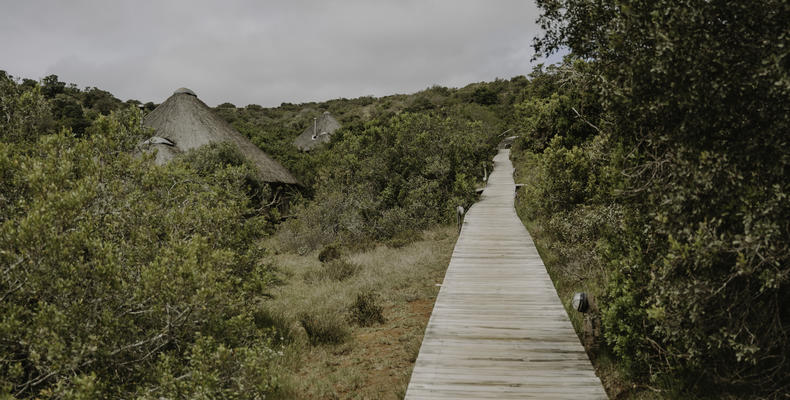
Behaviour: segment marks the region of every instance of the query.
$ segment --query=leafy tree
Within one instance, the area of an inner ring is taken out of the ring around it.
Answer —
[[[30,90],[37,86],[39,86],[38,82],[32,79],[25,79],[27,78],[23,79],[21,85],[20,85],[22,89],[26,90]]]
[[[522,142],[522,147],[541,153],[555,136],[563,136],[562,144],[568,147],[580,145],[599,131],[597,125],[601,116],[601,109],[594,87],[595,82],[591,77],[589,64],[569,57],[560,66],[551,66],[546,70],[540,65],[530,74],[531,81],[524,91],[524,100],[513,106],[516,123],[516,128]]]
[[[609,296],[602,306],[607,339],[637,377],[677,387],[686,392],[701,393],[709,388],[741,395],[779,397],[790,390],[790,308],[790,227],[781,221],[790,221],[790,178],[790,142],[787,135],[790,121],[790,64],[787,22],[790,18],[790,3],[783,0],[766,1],[756,8],[752,3],[733,1],[644,1],[538,0],[546,35],[536,41],[536,49],[545,53],[567,46],[575,56],[589,61],[602,108],[602,127],[610,137],[615,164],[624,180],[619,202],[627,207],[622,234],[610,239],[609,259],[613,268]]]
[[[429,98],[421,96],[415,98],[410,106],[406,108],[406,111],[411,112],[418,112],[433,109],[434,107]]]
[[[483,105],[490,105],[497,104],[499,100],[498,97],[498,93],[488,86],[482,86],[475,89],[471,97],[472,101],[478,104]]]
[[[46,109],[36,107],[37,90],[22,92],[14,103],[3,89],[3,107],[13,116],[11,124],[0,127],[0,207],[0,354],[0,397],[31,398],[262,398],[278,389],[278,382],[270,367],[277,357],[273,331],[261,316],[261,305],[274,278],[270,267],[260,262],[263,251],[258,241],[268,228],[267,218],[256,210],[247,190],[252,170],[223,146],[208,147],[163,167],[154,166],[149,156],[134,156],[135,145],[147,135],[139,127],[139,113],[134,109],[98,119],[81,138],[64,131],[57,134],[29,134],[29,118]]]
[[[64,92],[66,87],[66,83],[59,81],[58,76],[53,74],[46,77],[41,80],[42,93],[49,99],[55,98],[55,96]]]
[[[82,96],[82,103],[84,107],[93,109],[103,115],[109,115],[110,112],[118,109],[121,105],[121,101],[114,97],[111,93],[94,87],[86,89]]]
[[[27,141],[35,141],[39,135],[49,133],[54,128],[49,103],[43,95],[37,83],[18,85],[14,79],[3,71],[0,71],[0,119],[0,131],[3,135],[5,141],[16,143]]]
[[[63,93],[59,93],[51,102],[53,116],[59,126],[69,129],[74,133],[78,135],[84,134],[87,127],[91,125],[90,121],[86,116],[82,106],[75,98]]]

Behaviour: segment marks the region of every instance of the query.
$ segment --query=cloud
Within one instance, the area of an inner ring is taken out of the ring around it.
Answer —
[[[228,101],[238,105],[253,103],[269,106],[285,102],[299,102],[336,98],[411,92],[436,84],[455,87],[478,81],[505,78],[530,72],[531,40],[537,34],[535,5],[523,0],[418,0],[277,1],[160,1],[116,2],[80,0],[67,2],[30,0],[5,5],[0,21],[0,35],[7,39],[0,46],[5,64],[0,67],[17,76],[37,78],[56,73],[64,81],[105,89],[124,99],[161,102],[177,87],[188,86],[210,105]]]

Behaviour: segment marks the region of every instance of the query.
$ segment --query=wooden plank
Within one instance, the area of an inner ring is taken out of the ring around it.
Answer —
[[[571,324],[532,240],[516,214],[514,207],[515,185],[508,150],[504,148],[494,159],[495,166],[479,202],[471,207],[464,219],[463,226],[430,318],[406,394],[406,399],[451,399],[466,398],[489,399],[564,399],[571,398],[606,399],[606,394]]]

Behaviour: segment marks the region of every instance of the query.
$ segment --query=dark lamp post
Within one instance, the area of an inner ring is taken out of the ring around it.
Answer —
[[[588,310],[589,306],[588,297],[585,292],[578,292],[574,294],[572,301],[572,305],[574,309],[585,314]]]

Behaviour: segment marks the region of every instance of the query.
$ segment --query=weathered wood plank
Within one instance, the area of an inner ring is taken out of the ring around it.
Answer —
[[[494,158],[495,166],[480,202],[472,206],[467,214],[431,316],[406,394],[406,399],[450,399],[465,398],[488,399],[566,399],[571,398],[606,399],[606,395],[577,337],[532,240],[516,214],[513,203],[515,194],[509,150],[504,149]]]

